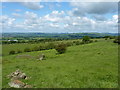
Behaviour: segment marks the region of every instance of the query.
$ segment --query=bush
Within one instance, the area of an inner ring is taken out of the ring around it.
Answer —
[[[13,50],[9,52],[9,55],[11,55],[15,54],[15,51]]]
[[[53,49],[55,47],[54,43],[49,43],[46,47],[46,49]]]
[[[79,41],[75,41],[75,45],[80,45],[82,43]]]
[[[85,44],[85,42],[83,41],[81,42],[79,43],[81,44]]]
[[[114,36],[111,36],[108,38],[113,39],[114,39]]]
[[[37,46],[35,47],[34,47],[32,51],[39,51],[41,49]]]
[[[22,51],[20,50],[18,50],[17,53],[22,53]]]
[[[65,52],[67,48],[66,44],[62,43],[57,45],[56,46],[55,48],[56,50],[59,54],[65,53]]]
[[[120,44],[120,36],[116,38],[113,42],[116,43]]]
[[[39,49],[40,50],[47,50],[45,45],[44,47],[43,45],[41,46],[40,44]]]
[[[106,41],[108,38],[105,38]]]
[[[82,41],[86,43],[90,41],[90,37],[88,36],[84,36],[82,40]]]
[[[69,48],[69,46],[73,46],[73,42],[67,42],[66,44]]]
[[[92,40],[87,41],[90,43],[91,43],[94,41]]]
[[[24,52],[31,52],[30,48],[26,48],[25,47]]]
[[[96,42],[98,42],[98,40],[93,41]]]

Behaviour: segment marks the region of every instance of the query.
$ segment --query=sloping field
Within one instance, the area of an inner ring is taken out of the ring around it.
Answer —
[[[31,78],[27,80],[23,81],[33,86],[35,87],[33,88],[114,88],[118,86],[117,75],[118,77],[118,45],[114,43],[111,41],[103,41],[99,42],[96,42],[88,44],[75,46],[72,46],[67,49],[66,53],[59,55],[57,55],[55,50],[50,50],[40,51],[34,52],[24,53],[13,55],[4,56],[3,59],[3,88],[5,88],[9,87],[8,84],[8,83],[10,80],[6,78],[6,76],[17,69],[19,69],[27,74],[27,76],[30,76]],[[46,57],[46,60],[40,61],[37,60],[37,56],[41,54],[42,53],[44,53]]]

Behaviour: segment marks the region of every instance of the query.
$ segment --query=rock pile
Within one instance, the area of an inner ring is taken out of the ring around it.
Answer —
[[[43,54],[42,53],[39,57],[39,60],[44,60],[45,59],[45,55]]]
[[[8,83],[10,87],[19,88],[32,88],[32,86],[30,85],[25,84],[25,83],[19,80],[24,79],[28,79],[28,78],[25,73],[21,72],[19,69],[14,72],[8,75],[8,79],[9,78],[12,80]]]
[[[13,79],[11,80],[16,79],[27,79],[27,77],[25,73],[22,73],[19,69],[14,72],[8,75],[8,79],[9,78]]]

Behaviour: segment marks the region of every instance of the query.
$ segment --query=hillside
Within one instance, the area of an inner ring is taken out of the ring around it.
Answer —
[[[57,38],[64,39],[62,38],[67,39],[78,39],[84,37],[82,36],[86,36],[95,37],[93,38],[97,37],[100,38],[98,37],[111,36],[116,36],[119,34],[117,33],[2,33],[2,37],[4,38],[7,37],[11,38],[14,37],[15,39],[15,37],[19,38],[17,37],[22,38],[31,38],[29,37],[34,38],[34,37],[49,38]]]
[[[119,85],[117,85],[118,81],[117,82],[118,70],[118,45],[112,42],[112,40],[101,40],[101,41],[83,45],[74,46],[68,47],[67,52],[63,54],[59,55],[57,55],[55,50],[54,49],[34,52],[25,53],[13,55],[3,56],[3,88],[9,88],[8,83],[10,80],[6,78],[6,76],[17,69],[19,69],[26,73],[27,75],[31,77],[31,78],[25,81],[26,82],[31,85],[32,85],[36,88],[115,88]],[[43,52],[46,56],[46,60],[40,61],[37,60],[36,57]],[[25,55],[29,55],[31,57],[25,57]]]

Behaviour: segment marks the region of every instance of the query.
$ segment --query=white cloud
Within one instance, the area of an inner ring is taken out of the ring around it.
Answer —
[[[14,24],[15,18],[11,18],[5,15],[4,16],[0,16],[0,22],[1,30],[4,31],[5,30],[6,31],[10,30],[11,31],[12,30],[12,26],[14,26]]]
[[[15,18],[11,18],[7,16],[1,16],[0,21],[3,25],[8,25],[8,26],[12,25],[15,20]]]
[[[75,16],[84,16],[86,14],[102,14],[113,13],[117,12],[118,7],[118,3],[116,2],[93,2],[95,3],[89,2],[82,2],[84,3],[78,2],[73,2],[69,3],[75,8],[72,12]]]
[[[102,21],[106,21],[107,19],[105,16],[101,15],[94,15],[92,16],[95,20]]]
[[[11,14],[15,17],[21,17],[21,15],[17,13],[13,13]]]
[[[25,18],[36,19],[38,17],[37,14],[36,14],[32,12],[26,11],[25,14]]]
[[[21,12],[23,10],[19,9],[15,9],[16,12]]]
[[[118,15],[113,15],[113,20],[116,22],[118,22]]]
[[[64,27],[65,28],[69,27],[69,24],[65,24]]]
[[[40,5],[40,2],[22,2],[22,6],[23,5],[28,8],[30,9],[37,10],[38,10],[44,7],[43,5]]]
[[[51,23],[50,26],[53,27],[58,28],[59,26],[60,25],[56,24]]]
[[[58,22],[62,20],[61,18],[64,17],[64,13],[65,15],[64,11],[59,12],[57,11],[51,11],[53,12],[44,16],[44,19],[52,22]]]
[[[36,31],[41,32],[117,32],[117,23],[118,15],[113,15],[113,18],[104,20],[96,20],[89,18],[85,16],[79,17],[81,16],[71,16],[67,15],[64,11],[53,11],[49,14],[41,17],[39,17],[36,13],[27,11],[24,14],[24,21],[22,22],[13,22],[16,20],[13,18],[11,18],[7,16],[2,16],[2,23],[3,23],[5,27],[7,27],[12,30],[16,30],[16,31],[20,30],[21,33],[21,30],[25,32],[32,31],[32,32]],[[5,28],[4,29],[5,31]]]

